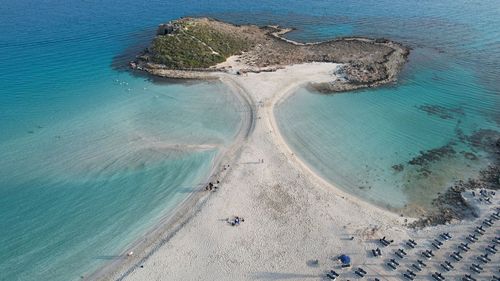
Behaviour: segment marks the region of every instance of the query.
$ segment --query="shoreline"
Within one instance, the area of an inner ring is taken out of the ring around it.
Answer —
[[[131,243],[131,245],[122,251],[119,258],[102,266],[82,280],[122,280],[130,271],[139,266],[139,263],[145,260],[150,256],[155,253],[157,249],[170,240],[182,226],[189,222],[189,220],[199,212],[210,196],[212,192],[208,192],[203,188],[199,188],[187,197],[150,229],[143,236]],[[251,98],[244,91],[236,90],[236,95],[243,105],[244,103],[249,110],[241,112],[241,125],[232,142],[227,148],[223,148],[212,161],[212,167],[204,182],[206,185],[210,182],[214,182],[218,180],[222,181],[229,171],[224,168],[225,164],[235,158],[242,148],[240,144],[246,139],[253,129],[255,121]],[[131,252],[135,253],[131,257],[126,254]]]
[[[187,197],[184,202],[173,210],[171,215],[161,221],[143,238],[139,239],[132,247],[123,252],[122,258],[109,264],[90,276],[88,280],[98,279],[103,280],[124,280],[159,250],[201,211],[214,194],[201,190]],[[296,166],[312,177],[317,184],[340,197],[351,205],[375,210],[384,214],[394,220],[402,222],[403,220],[399,215],[351,195],[330,183],[320,175],[316,173],[295,155],[282,136],[277,125],[274,114],[274,106],[284,100],[297,89],[307,85],[311,81],[306,80],[293,83],[273,96],[269,106],[264,109],[266,113],[268,125],[273,129],[272,137],[283,154],[287,153]],[[220,153],[219,161],[207,178],[210,179],[217,178],[222,169],[222,163],[227,162],[234,167],[244,147],[244,143],[253,129],[257,120],[255,116],[259,111],[255,101],[251,97],[247,89],[237,81],[240,76],[218,73],[218,79],[227,86],[238,96],[240,100],[244,100],[250,116],[246,122],[246,130],[239,129],[238,136],[231,146],[234,150],[230,155],[227,151]],[[338,64],[324,63],[310,63],[302,65],[329,65],[337,69]],[[219,178],[222,184],[230,172],[229,170]],[[126,253],[134,251],[134,256],[127,257]],[[256,76],[261,73],[251,73]],[[242,135],[242,131],[247,132]],[[303,66],[296,65],[291,67]]]
[[[401,240],[422,233],[407,227],[411,219],[381,208],[346,192],[326,180],[295,155],[282,136],[274,116],[274,107],[284,100],[298,88],[313,82],[319,82],[330,79],[338,65],[325,63],[311,63],[289,66],[274,72],[241,75],[219,74],[220,81],[232,89],[240,99],[245,99],[248,112],[247,128],[231,145],[233,152],[220,157],[231,166],[220,179],[221,183],[216,193],[197,192],[198,199],[188,196],[190,211],[180,216],[171,216],[177,218],[176,222],[159,225],[149,244],[127,259],[123,259],[113,268],[109,266],[106,274],[94,279],[111,280],[156,280],[160,279],[183,280],[203,279],[220,280],[251,279],[248,274],[262,268],[278,268],[301,272],[315,270],[303,264],[306,256],[319,255],[323,260],[332,254],[331,249],[345,251],[358,260],[360,265],[367,262],[366,251],[376,237],[389,236]],[[287,248],[286,252],[295,250],[298,242],[307,245],[306,255],[299,258],[288,256],[287,263],[282,263],[282,247]],[[220,221],[222,216],[241,215],[247,220],[242,226],[233,228]],[[233,243],[253,245],[244,249],[250,253],[234,252],[229,245]],[[457,229],[454,225],[425,228],[423,232],[433,232],[439,229]],[[354,245],[344,237],[352,236],[365,242]],[[254,162],[256,157],[265,157],[265,163]],[[235,269],[230,266],[235,260],[242,266]],[[214,262],[215,271],[207,267]],[[292,215],[299,209],[302,216]],[[338,214],[348,212],[348,218]],[[252,228],[246,228],[245,224],[254,224]],[[305,232],[306,240],[298,233]],[[319,213],[329,214],[324,219]],[[179,206],[174,212],[183,212]],[[462,222],[467,228],[471,222]],[[274,265],[270,267],[261,258]],[[338,238],[332,241],[331,235]]]

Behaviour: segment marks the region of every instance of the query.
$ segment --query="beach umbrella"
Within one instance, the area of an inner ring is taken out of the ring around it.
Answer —
[[[350,257],[344,254],[342,254],[339,258],[339,259],[342,263],[343,264],[350,264],[351,260]]]

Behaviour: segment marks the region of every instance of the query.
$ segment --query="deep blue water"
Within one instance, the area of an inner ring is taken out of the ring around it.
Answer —
[[[237,23],[280,24],[298,28],[288,37],[302,41],[316,41],[345,35],[384,36],[401,41],[415,48],[399,86],[344,95],[324,96],[302,91],[287,101],[277,112],[283,131],[299,154],[332,181],[363,196],[370,194],[377,201],[377,187],[385,180],[401,188],[401,183],[388,166],[408,161],[421,150],[438,147],[456,138],[457,126],[468,135],[481,128],[498,129],[499,118],[500,8],[497,1],[181,1],[47,1],[5,0],[0,7],[0,200],[0,280],[78,280],[122,252],[125,248],[202,183],[219,148],[230,143],[239,125],[238,103],[222,85],[154,83],[115,68],[128,58],[120,56],[141,48],[151,37],[157,24],[180,16],[207,15]],[[452,119],[442,119],[419,110],[418,105],[440,105],[449,109],[460,108]],[[370,193],[358,192],[359,165],[366,154],[367,186],[375,186]],[[461,166],[467,175],[484,164],[482,157],[478,164]],[[308,129],[314,137],[304,142],[298,141]],[[315,157],[314,150],[326,151],[327,160]],[[301,112],[294,120],[288,117],[289,112]],[[339,158],[348,170],[338,170]],[[350,142],[354,153],[344,153]],[[408,200],[406,194],[393,200]],[[388,150],[381,156],[373,151]],[[416,185],[402,187],[415,190]],[[315,130],[329,133],[316,135]],[[449,181],[446,175],[439,183]]]

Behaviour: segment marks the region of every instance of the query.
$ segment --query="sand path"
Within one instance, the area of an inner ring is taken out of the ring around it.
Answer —
[[[403,227],[405,219],[394,214],[371,205],[343,192],[318,176],[293,154],[280,133],[274,115],[274,107],[300,86],[312,81],[317,82],[331,81],[336,65],[323,62],[290,66],[275,72],[251,73],[241,76],[222,74],[220,79],[230,87],[246,101],[248,107],[244,121],[245,131],[221,157],[222,165],[229,165],[228,169],[215,173],[221,184],[216,192],[205,193],[206,198],[192,207],[196,210],[172,233],[166,230],[155,239],[162,241],[151,250],[138,254],[126,269],[113,276],[112,280],[323,280],[327,271],[334,269],[340,272],[339,263],[332,258],[342,253],[350,255],[353,261],[353,268],[361,264],[368,273],[369,278],[377,277],[382,280],[400,280],[404,271],[391,271],[382,265],[405,239],[416,237],[421,241],[428,240],[440,231],[451,231],[455,237],[473,224],[469,223],[458,226],[445,226],[418,232]],[[399,242],[386,249],[384,258],[372,258],[370,249],[378,247],[377,239],[385,235]],[[246,219],[239,227],[230,226],[225,219],[237,215]],[[352,269],[343,270],[341,281],[347,278],[356,279]],[[422,242],[419,247],[429,246]]]
[[[316,259],[328,261],[330,257],[342,253],[349,253],[358,264],[366,259],[366,245],[359,243],[359,239],[369,239],[377,237],[383,232],[402,233],[397,226],[401,224],[402,219],[393,214],[376,208],[349,196],[334,188],[310,171],[300,160],[295,157],[280,135],[273,112],[275,104],[280,102],[286,95],[308,82],[331,81],[336,64],[312,63],[292,66],[270,73],[250,73],[244,76],[221,75],[221,80],[255,103],[250,107],[255,113],[255,122],[246,138],[237,141],[242,149],[229,163],[230,167],[218,191],[212,194],[200,211],[189,220],[171,239],[144,262],[143,267],[129,273],[124,280],[210,280],[279,279],[302,280],[309,277],[318,279],[330,265],[320,262],[322,269],[308,265],[308,261]],[[240,227],[232,227],[223,220],[234,215],[245,217],[245,221]],[[354,241],[346,240],[352,236],[356,237]],[[259,159],[264,159],[264,163],[259,163]]]

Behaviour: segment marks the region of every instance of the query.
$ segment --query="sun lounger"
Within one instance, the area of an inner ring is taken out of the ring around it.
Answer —
[[[485,254],[480,256],[489,262],[492,260],[488,257],[488,254]]]
[[[467,236],[467,240],[468,240],[473,243],[477,241],[478,239],[475,234],[470,234]]]
[[[360,267],[359,266],[358,271],[364,274],[367,274],[367,272],[363,269]]]
[[[386,240],[385,235],[383,238],[379,239],[380,243],[384,246],[388,246],[389,245],[393,242],[395,241],[393,240],[389,240],[391,241]]]
[[[388,262],[387,265],[394,270],[398,269],[397,268],[397,266],[390,262]]]
[[[488,264],[488,260],[481,255],[477,257],[478,260],[486,264],[487,262]]]
[[[421,260],[417,260],[418,264],[422,266],[422,267],[426,267],[427,265]]]
[[[407,243],[406,241],[406,245],[411,248],[414,249],[415,247],[415,245],[408,241]]]
[[[477,280],[470,275],[466,274],[465,274],[463,278],[461,279],[464,281],[475,281]]]
[[[478,274],[482,273],[480,272],[482,271],[477,268],[478,267],[471,266],[470,265],[469,269]]]
[[[410,280],[414,280],[414,277],[406,273],[403,273],[403,276],[408,279]]]
[[[422,272],[422,269],[420,265],[418,264],[412,264],[411,266],[416,270],[420,272],[421,270]]]
[[[401,265],[394,259],[390,259],[390,261],[394,264],[398,266]]]
[[[440,246],[434,243],[434,242],[430,243],[433,244],[431,245],[437,249],[440,249]]]
[[[381,255],[381,251],[378,247],[377,249],[373,249],[371,250],[374,257],[382,256]]]
[[[412,271],[408,269],[406,270],[408,274],[414,277],[417,275]]]
[[[355,271],[355,274],[361,277],[363,277],[365,276],[361,273],[357,271]]]
[[[481,270],[483,270],[483,267],[478,264],[474,264],[473,262],[472,266],[479,268]]]
[[[355,274],[361,277],[361,278],[364,277],[365,274],[364,274],[358,270],[355,270]]]
[[[441,246],[444,244],[442,242],[436,239],[434,239],[434,241],[437,245]]]
[[[454,269],[454,267],[451,262],[447,261],[445,261],[445,264],[449,266],[450,268]]]
[[[431,276],[436,280],[440,280],[438,281],[444,280],[445,280],[445,279],[444,275],[443,277],[441,273],[437,272],[433,273]]]
[[[484,225],[488,227],[492,227],[493,225],[493,224],[492,220],[485,219],[483,222]]]
[[[329,279],[332,280],[336,280],[337,276],[332,275],[329,273],[326,274]]]
[[[468,249],[465,247],[461,245],[459,245],[458,248],[463,251],[466,252],[468,252]]]
[[[492,254],[496,254],[497,252],[496,245],[489,245],[485,248],[487,249],[485,250]]]
[[[450,267],[445,264],[441,263],[440,266],[447,271],[450,271],[452,269]]]
[[[445,240],[453,239],[452,238],[452,237],[449,232],[445,233],[442,233],[440,236]]]
[[[480,274],[482,272],[480,270],[472,266],[470,266],[470,270],[476,273]]]

